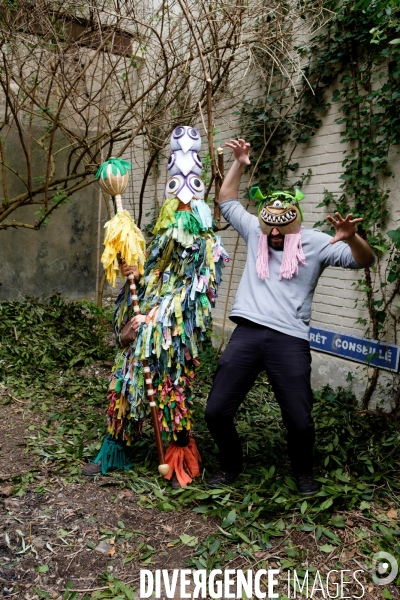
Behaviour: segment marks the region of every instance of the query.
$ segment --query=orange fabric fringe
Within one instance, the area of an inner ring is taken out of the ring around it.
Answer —
[[[170,481],[174,473],[175,473],[180,485],[183,487],[192,482],[192,478],[200,476],[200,469],[201,457],[194,439],[190,438],[188,446],[184,447],[179,447],[173,442],[168,446],[165,457],[166,462],[170,467],[169,473],[164,477]]]

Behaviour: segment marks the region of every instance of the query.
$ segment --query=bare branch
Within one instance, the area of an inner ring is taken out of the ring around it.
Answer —
[[[261,80],[269,81],[272,72],[282,72],[294,88],[302,76],[300,58],[292,43],[299,31],[303,34],[323,24],[325,14],[321,3],[288,3],[282,0],[244,2],[240,0],[215,0],[211,3],[197,0],[172,0],[153,3],[146,0],[135,0],[98,2],[71,0],[42,1],[19,0],[17,8],[3,2],[0,8],[0,171],[3,199],[0,203],[0,228],[19,227],[38,229],[66,199],[93,181],[92,173],[103,157],[123,155],[139,136],[146,136],[149,152],[143,170],[138,212],[141,217],[146,181],[173,127],[179,123],[191,124],[198,121],[200,107],[207,111],[207,134],[213,181],[217,174],[213,141],[214,124],[223,111],[237,110],[252,87]],[[17,215],[20,209],[33,203],[41,205],[41,215],[35,224],[29,225]],[[289,65],[290,73],[282,66],[284,59]]]

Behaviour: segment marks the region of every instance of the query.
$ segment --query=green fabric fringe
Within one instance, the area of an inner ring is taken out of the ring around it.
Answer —
[[[174,217],[175,217],[176,221],[182,220],[182,226],[183,230],[186,230],[195,235],[199,235],[203,229],[202,224],[198,217],[191,212],[187,211],[180,211],[175,213]]]
[[[96,464],[101,460],[101,471],[104,476],[108,471],[113,470],[122,469],[127,470],[133,465],[132,454],[132,449],[128,448],[125,444],[117,440],[108,434],[103,441],[103,443],[99,453],[93,462]]]

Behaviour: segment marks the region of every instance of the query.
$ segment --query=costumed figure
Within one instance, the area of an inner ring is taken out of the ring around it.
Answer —
[[[95,461],[100,466],[103,474],[114,468],[128,468],[132,463],[131,445],[135,435],[141,432],[143,422],[148,416],[148,403],[146,397],[146,384],[150,377],[155,392],[152,399],[156,406],[158,427],[163,441],[170,442],[165,455],[165,461],[169,466],[168,478],[177,487],[187,485],[195,477],[200,475],[200,456],[191,433],[193,422],[193,398],[192,387],[200,345],[211,328],[211,310],[215,303],[224,263],[229,259],[219,237],[213,233],[211,212],[204,200],[205,185],[200,177],[202,165],[199,155],[201,140],[199,132],[192,127],[180,126],[174,129],[171,138],[171,154],[167,164],[168,176],[165,188],[165,200],[153,232],[155,236],[148,248],[143,274],[137,284],[137,292],[142,320],[134,340],[125,345],[124,332],[133,320],[133,301],[130,285],[126,284],[118,296],[114,322],[117,338],[121,346],[114,364],[109,391],[108,434]],[[145,360],[148,372],[142,367]]]

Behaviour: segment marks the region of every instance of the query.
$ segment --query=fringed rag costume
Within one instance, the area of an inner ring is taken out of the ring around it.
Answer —
[[[193,400],[192,385],[198,360],[199,346],[211,328],[211,311],[214,306],[224,264],[229,259],[219,237],[213,233],[211,211],[204,201],[205,186],[200,177],[202,164],[198,154],[201,144],[200,133],[192,127],[180,126],[175,129],[171,137],[171,155],[168,161],[168,177],[165,189],[165,201],[154,229],[155,237],[148,247],[144,273],[137,285],[141,314],[146,315],[146,322],[140,325],[136,339],[117,353],[111,378],[107,416],[109,433],[95,461],[100,461],[103,474],[109,469],[132,466],[131,444],[135,434],[140,433],[143,421],[148,417],[148,404],[145,387],[145,375],[141,361],[146,358],[153,383],[162,440],[170,443],[165,458],[170,467],[167,480],[175,475],[181,486],[186,486],[196,476],[200,475],[199,467],[200,457],[194,440],[190,434],[193,424]],[[133,317],[131,292],[127,283],[118,296],[114,322],[117,340],[123,324]]]

